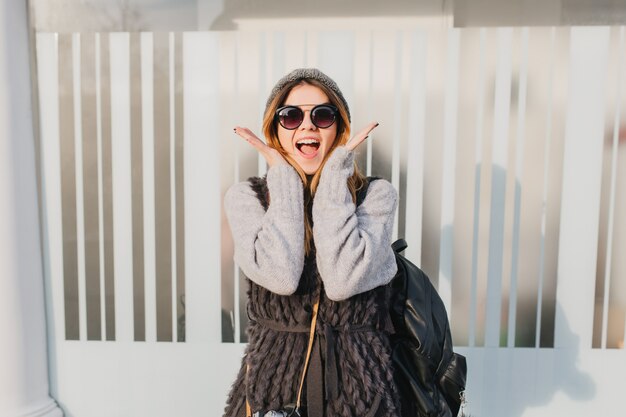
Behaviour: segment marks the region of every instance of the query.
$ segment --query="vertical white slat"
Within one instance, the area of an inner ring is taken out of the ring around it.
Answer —
[[[480,206],[481,184],[481,175],[483,163],[482,153],[483,143],[483,125],[485,102],[485,79],[486,29],[480,29],[479,78],[476,119],[476,128],[475,135],[476,139],[475,158],[477,170],[475,184],[474,196],[472,254],[471,290],[470,297],[469,346],[471,347],[475,346],[476,342],[478,298],[478,255],[479,233]]]
[[[219,148],[224,155],[221,161],[224,167],[220,172],[220,177],[224,178],[220,186],[222,192],[231,185],[240,181],[239,170],[239,154],[246,143],[233,133],[233,127],[238,126],[242,121],[238,119],[237,104],[237,40],[235,32],[221,33],[218,39],[217,56],[215,60],[218,65],[218,80],[220,103],[220,136],[223,140],[219,144]],[[238,283],[236,276],[238,266],[233,259],[233,243],[229,236],[222,236],[221,240],[226,246],[221,254],[226,257],[220,259],[225,260],[220,288],[220,299],[224,309],[229,316],[234,335],[238,329],[234,314],[238,307]],[[225,214],[220,211],[221,219],[220,224],[228,224]],[[221,229],[221,235],[227,233],[227,229]]]
[[[451,28],[431,25],[432,31],[427,35],[426,83],[428,102],[426,108],[426,117],[427,121],[425,125],[426,132],[424,167],[425,174],[424,191],[425,200],[424,209],[424,224],[422,240],[422,268],[429,276],[438,288],[440,261],[440,256],[442,197],[444,192],[442,188],[444,155],[444,146],[446,91],[446,68],[450,34]]]
[[[305,43],[305,66],[310,68],[314,67],[318,67],[318,55],[319,57],[318,48],[318,39],[319,33],[314,30],[309,30],[306,32]]]
[[[355,113],[356,105],[354,92],[355,82],[354,78],[355,74],[355,59],[356,55],[355,40],[355,34],[348,31],[324,31],[318,33],[317,49],[318,61],[318,67],[329,76],[336,81],[348,103],[351,111],[352,121],[355,122],[355,117],[365,117]],[[360,129],[361,123],[353,124],[354,128]],[[358,149],[362,152],[365,147],[362,144]]]
[[[620,39],[619,44],[617,80],[615,113],[613,132],[613,141],[611,163],[611,177],[609,210],[606,243],[605,269],[602,320],[601,347],[605,350],[607,339],[608,318],[609,302],[609,293],[611,281],[613,246],[613,241],[616,189],[618,161],[618,150],[619,140],[621,103],[622,99],[621,95],[624,75],[624,58],[626,55],[624,52],[624,27],[620,27]]]
[[[368,64],[369,72],[368,95],[368,109],[367,113],[370,120],[373,116],[373,74],[374,60],[373,55],[374,43],[373,36],[374,38],[373,30],[370,34],[369,49],[369,54],[368,56],[369,60]],[[374,136],[370,135],[371,136],[367,139],[366,164],[366,175],[371,177],[372,172],[373,140]]]
[[[220,291],[221,264],[219,232],[221,228],[220,191],[220,153],[215,150],[220,150],[220,116],[218,63],[214,58],[218,53],[218,35],[214,33],[205,33],[190,32],[183,35],[184,106],[185,110],[184,121],[185,143],[184,163],[185,169],[185,201],[186,295],[186,324],[187,328],[186,343],[194,343],[219,342],[221,338],[221,312]]]
[[[504,232],[505,192],[507,165],[510,106],[511,76],[511,56],[512,28],[497,30],[497,55],[494,109],[492,152],[492,170],[491,214],[489,231],[489,252],[487,286],[487,296],[485,334],[485,346],[494,347],[499,346],[502,293],[503,254]]]
[[[371,95],[371,33],[368,31],[357,31],[354,35],[353,57],[352,79],[354,101],[351,105],[352,121],[352,126],[356,126],[371,119],[371,110],[372,104]],[[360,167],[361,171],[367,175],[371,175],[371,160],[368,155],[371,155],[371,137],[367,139],[365,144],[361,144],[358,153],[366,155],[365,166]]]
[[[603,133],[604,129],[605,85],[610,28],[606,27],[577,27],[571,29],[570,54],[569,100],[567,106],[560,227],[556,300],[558,306],[555,318],[555,348],[587,348],[591,346],[593,322],[595,277],[599,220],[599,208],[601,181]]]
[[[421,265],[422,220],[423,214],[424,165],[425,117],[426,95],[426,75],[425,71],[426,65],[426,43],[425,34],[415,30],[411,35],[410,71],[411,79],[409,94],[408,139],[407,174],[406,209],[406,229],[405,233],[408,246],[405,252],[406,257],[417,265]]]
[[[305,54],[306,44],[306,34],[300,30],[295,32],[288,32],[284,38],[285,62],[285,72],[286,74],[294,69],[304,67],[306,58]]]
[[[410,214],[406,212],[408,169],[409,133],[410,115],[409,111],[411,88],[411,79],[414,75],[411,71],[411,58],[413,30],[401,30],[398,35],[401,41],[401,48],[398,49],[401,56],[401,65],[398,71],[399,97],[399,105],[398,109],[400,122],[400,126],[398,127],[400,147],[399,156],[399,167],[398,174],[400,179],[398,191],[401,196],[398,202],[398,209],[397,214],[398,222],[398,232],[397,237],[406,238],[407,224],[407,216]]]
[[[170,224],[171,232],[171,276],[170,280],[171,290],[171,309],[172,341],[178,341],[177,328],[177,273],[176,216],[176,126],[175,99],[176,101],[175,82],[175,41],[173,32],[169,32],[168,40],[169,92],[169,101],[170,133],[169,137],[170,141],[170,148],[169,152],[170,162],[170,206],[171,220]]]
[[[266,100],[275,82],[273,78],[273,74],[275,63],[275,57],[277,54],[274,36],[274,32],[266,31],[261,36],[260,64],[262,68],[260,72],[259,83],[259,108],[260,120],[264,119],[263,118],[265,108]]]
[[[87,336],[86,292],[85,247],[84,223],[83,170],[82,135],[81,88],[81,35],[75,32],[72,36],[72,60],[73,94],[74,132],[75,158],[76,198],[77,246],[78,278],[79,327],[80,331],[80,340],[86,340]]]
[[[41,199],[43,218],[44,280],[46,287],[46,297],[48,314],[48,325],[54,326],[55,332],[48,332],[49,338],[48,342],[50,357],[55,357],[56,345],[63,339],[65,334],[63,244],[62,222],[60,146],[59,103],[58,46],[58,34],[36,33],[37,72],[39,99],[40,127],[41,163]],[[55,362],[50,365],[55,367]]]
[[[271,81],[267,84],[266,96],[268,96],[273,86],[287,71],[285,50],[286,48],[285,39],[287,35],[283,32],[274,32],[272,38],[273,49],[272,68],[271,73],[268,74]]]
[[[622,185],[616,189],[621,190],[616,193],[616,201],[614,206],[620,207],[624,207],[626,203],[626,191],[624,187],[626,183],[624,181],[626,177],[617,175],[618,183]],[[623,217],[618,217],[617,227],[622,229],[619,247],[624,247],[624,226]],[[626,80],[622,79],[621,83],[620,98],[622,100],[626,100]],[[623,72],[626,67],[626,46],[621,48],[622,54],[623,65],[620,73],[623,78]],[[621,348],[626,350],[626,321],[625,319],[623,333],[624,336]],[[626,123],[626,108],[622,107],[621,110],[622,124]],[[621,159],[622,163],[619,167],[618,173],[621,172],[625,172],[626,166],[623,159]],[[619,268],[624,268],[626,265],[623,260],[618,265]],[[623,26],[619,29],[626,32],[626,26]],[[626,34],[622,35],[620,31],[620,37],[626,35]],[[623,154],[617,154],[623,157]]]
[[[238,89],[238,96],[241,98],[238,103],[240,107],[237,107],[239,113],[238,117],[243,117],[243,122],[249,125],[250,129],[256,132],[261,123],[261,119],[258,116],[258,103],[261,101],[259,91],[262,78],[259,68],[262,62],[261,51],[263,44],[259,33],[255,32],[241,32],[236,35],[237,44],[236,65],[236,78]],[[244,149],[251,148],[249,146]]]
[[[235,263],[234,274],[234,286],[233,303],[234,307],[233,311],[234,317],[232,317],[234,324],[234,343],[241,343],[241,335],[240,298],[241,292],[240,283],[241,279],[240,274],[240,269],[237,263]],[[233,101],[235,109],[239,109],[241,105],[241,100],[239,99],[241,92],[240,82],[242,78],[239,73],[241,53],[241,33],[237,32],[234,37],[234,52],[233,50],[234,65],[233,92],[235,97]],[[243,180],[240,178],[242,153],[246,151],[242,142],[238,140],[235,153],[234,176],[234,182],[237,183]],[[247,124],[244,120],[243,124]]]
[[[133,279],[132,236],[131,178],[130,138],[130,86],[129,33],[110,33],[110,71],[111,93],[111,118],[113,207],[115,298],[116,341],[133,341]]]
[[[517,188],[515,172],[516,166],[516,151],[518,150],[516,132],[519,125],[518,118],[519,114],[518,103],[514,102],[516,96],[519,103],[520,87],[520,76],[519,72],[521,53],[521,29],[513,27],[510,47],[511,51],[511,70],[509,103],[509,122],[507,128],[507,136],[506,169],[500,183],[503,197],[502,236],[501,263],[501,293],[500,346],[508,346],[509,326],[509,317],[511,297],[511,276],[513,257],[512,249],[515,238],[514,234],[515,228],[515,196]]]
[[[234,306],[231,319],[234,323],[234,343],[241,343],[241,336],[240,309],[239,303],[240,297],[240,270],[239,266],[235,261],[234,274],[234,296],[233,304]],[[240,93],[239,79],[237,70],[239,67],[239,52],[240,48],[239,33],[236,33],[234,37],[234,49],[233,53],[234,63],[234,71],[233,92],[235,97],[233,101],[235,110],[239,108],[239,102],[238,98]],[[234,170],[234,182],[237,183],[241,181],[240,174],[241,150],[243,146],[240,141],[236,147]]]
[[[157,313],[156,300],[156,256],[155,249],[156,245],[155,228],[155,196],[154,135],[154,108],[153,49],[154,45],[152,33],[141,33],[140,38],[141,64],[142,120],[142,173],[143,183],[142,187],[143,195],[144,267],[145,330],[145,342],[156,342],[156,317]]]
[[[519,88],[517,108],[518,108],[518,114],[516,130],[516,141],[515,184],[514,216],[513,225],[513,236],[511,250],[511,267],[510,274],[511,280],[509,296],[508,331],[507,343],[508,347],[513,347],[515,342],[517,302],[517,288],[519,249],[521,193],[523,166],[526,113],[527,79],[528,71],[528,54],[529,28],[523,28],[521,32],[521,51],[519,75]]]
[[[268,42],[269,34],[265,32],[258,35],[259,67],[257,85],[257,104],[258,102],[257,120],[259,120],[257,134],[261,139],[263,136],[262,127],[266,100],[269,94],[270,93],[266,93],[266,83],[268,83],[267,74],[270,72],[269,67],[271,63],[271,59],[268,59],[271,53],[272,44]],[[266,174],[268,166],[266,161],[262,154],[258,152],[257,159],[257,176],[262,177]]]
[[[267,96],[261,97],[260,90],[260,85],[264,77],[259,70],[265,57],[261,50],[263,43],[259,32],[242,32],[237,34],[237,54],[236,75],[238,90],[236,97],[237,123],[250,128],[254,133],[263,139],[262,124],[262,113],[265,108],[265,100]],[[243,161],[256,160],[257,169],[253,170],[244,165],[240,174],[246,177],[263,173],[266,169],[266,162],[264,157],[252,147],[237,137],[244,146],[240,147],[241,152],[240,157]],[[262,112],[258,111],[261,104]],[[251,68],[256,69],[251,72]]]
[[[240,267],[235,260],[234,269],[234,282],[233,303],[234,307],[231,313],[231,321],[235,324],[233,325],[234,337],[234,343],[241,343],[240,305],[239,307],[240,293],[240,283],[241,279],[240,274]],[[240,150],[243,144],[239,143],[240,144],[236,147],[234,169],[234,183],[237,183],[241,181],[240,174]],[[234,88],[236,98],[238,94],[238,86],[237,77],[235,77]],[[235,98],[235,108],[237,108],[237,101]],[[237,67],[237,63],[235,61],[235,68]]]
[[[369,70],[368,89],[368,103],[367,114],[369,119],[373,118],[374,108],[374,101],[373,97],[374,87],[373,89],[374,81],[374,31],[369,32],[369,45],[368,66]],[[368,176],[372,176],[373,140],[375,136],[371,135],[367,140],[367,154],[366,171]]]
[[[395,61],[393,93],[394,99],[393,106],[394,110],[393,117],[393,125],[392,136],[393,140],[391,182],[396,190],[400,190],[400,168],[401,136],[403,132],[402,125],[402,102],[403,90],[402,90],[403,46],[402,32],[397,31],[395,35],[395,55],[394,59]],[[398,238],[399,216],[399,212],[400,204],[398,204],[394,218],[393,235],[394,240]]]
[[[454,203],[456,156],[457,123],[458,103],[459,58],[460,38],[460,29],[451,29],[448,33],[445,82],[444,121],[442,177],[441,206],[441,220],[440,227],[441,232],[439,266],[439,286],[438,291],[448,312],[451,312],[452,250],[452,234],[454,223]]]
[[[261,49],[259,53],[260,64],[263,69],[259,75],[259,133],[259,137],[263,138],[262,125],[267,99],[274,85],[284,75],[284,34],[269,31],[262,34],[261,43]],[[262,176],[266,175],[268,167],[267,162],[261,154],[258,154],[258,176]]]
[[[101,66],[100,53],[101,55],[100,33],[95,33],[95,80],[96,102],[96,125],[97,147],[97,173],[98,195],[98,215],[99,257],[100,261],[99,270],[100,300],[101,334],[101,340],[106,340],[106,306],[104,246],[103,191],[103,174],[102,151],[102,126],[101,103]]]
[[[372,111],[370,121],[374,118],[381,124],[369,134],[368,143],[368,166],[372,165],[371,159],[374,152],[378,161],[378,171],[372,174],[384,176],[391,181],[393,156],[394,110],[394,90],[396,83],[396,32],[389,30],[377,31],[373,34],[371,56],[371,94],[369,101]],[[355,133],[362,128],[356,127]]]
[[[541,214],[541,231],[540,246],[539,250],[540,254],[538,277],[537,298],[537,308],[535,330],[535,347],[540,347],[544,281],[545,267],[546,226],[547,218],[547,211],[546,209],[548,197],[550,166],[549,168],[552,139],[553,98],[554,72],[555,68],[554,57],[555,53],[551,53],[548,65],[549,70],[547,114],[546,123],[546,131],[544,143],[544,156],[542,205]],[[550,34],[550,51],[554,52],[556,29],[553,27]]]

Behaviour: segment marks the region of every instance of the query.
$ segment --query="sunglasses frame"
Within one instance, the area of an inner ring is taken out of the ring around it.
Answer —
[[[284,129],[289,130],[294,130],[301,126],[304,120],[304,112],[299,106],[291,105],[287,105],[281,107],[276,110],[275,115],[276,120]],[[279,113],[283,110],[289,108],[294,108],[299,110],[302,115],[302,119],[298,125],[292,128],[288,128],[284,126],[280,119]],[[311,122],[319,129],[326,129],[331,127],[337,120],[337,116],[340,110],[335,106],[331,104],[318,104],[313,107],[310,112],[311,116],[313,114],[315,110],[321,107],[326,107],[330,108],[333,112],[333,121],[329,126],[322,127],[315,123],[312,116],[311,117]]]

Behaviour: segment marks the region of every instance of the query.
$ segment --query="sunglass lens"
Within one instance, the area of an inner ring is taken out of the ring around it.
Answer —
[[[319,128],[327,128],[331,126],[335,121],[336,115],[336,111],[333,107],[327,106],[317,106],[312,110],[311,117],[314,124]]]
[[[278,112],[278,116],[280,123],[284,128],[289,130],[297,128],[301,124],[303,120],[303,114],[302,110],[297,107],[287,107],[282,109]]]

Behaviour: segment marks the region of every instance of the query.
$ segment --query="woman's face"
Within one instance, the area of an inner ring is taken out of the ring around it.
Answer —
[[[313,174],[317,171],[336,138],[337,134],[337,120],[329,128],[319,128],[311,122],[311,110],[318,104],[330,104],[328,97],[320,88],[307,84],[299,84],[292,88],[283,105],[299,107],[304,113],[304,118],[300,126],[293,130],[287,130],[279,122],[277,126],[279,142],[283,148],[298,164],[306,174]]]

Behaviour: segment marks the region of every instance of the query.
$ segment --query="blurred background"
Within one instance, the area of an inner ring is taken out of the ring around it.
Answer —
[[[358,164],[364,173],[389,179],[400,193],[394,236],[408,240],[406,255],[429,275],[446,304],[456,350],[468,357],[467,413],[476,416],[620,415],[620,379],[626,370],[624,339],[626,324],[626,57],[624,0],[387,0],[289,0],[32,0],[26,3],[10,0],[0,7],[3,22],[0,83],[6,91],[0,108],[5,134],[3,185],[5,232],[6,300],[17,298],[2,328],[11,333],[2,348],[6,371],[0,372],[0,415],[133,416],[220,416],[246,344],[246,278],[233,261],[232,241],[222,208],[223,193],[234,183],[267,172],[264,160],[231,132],[239,124],[259,133],[266,97],[278,78],[297,67],[317,67],[336,80],[350,104],[355,130],[375,119],[381,125],[358,151]],[[27,239],[21,222],[31,225]]]

